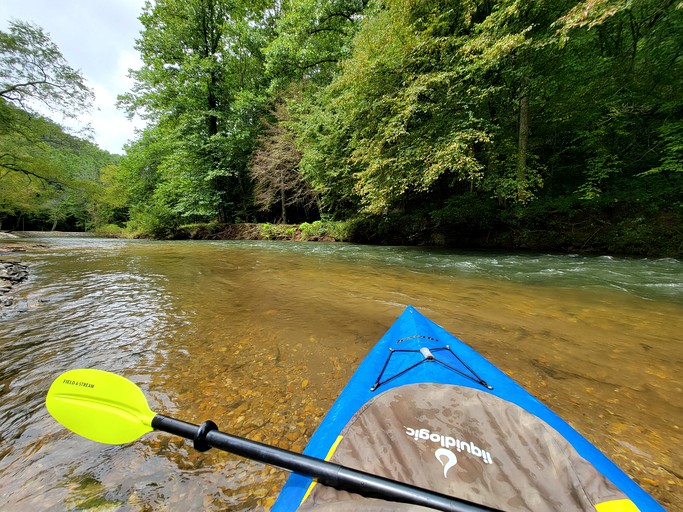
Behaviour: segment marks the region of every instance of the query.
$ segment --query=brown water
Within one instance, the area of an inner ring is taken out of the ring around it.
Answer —
[[[18,257],[30,266],[31,280],[21,286],[18,311],[0,322],[0,501],[10,510],[267,510],[287,476],[283,472],[223,453],[195,453],[188,442],[155,432],[125,446],[105,446],[78,438],[58,425],[44,410],[44,396],[53,379],[68,368],[93,367],[118,372],[142,386],[153,410],[197,423],[211,418],[222,430],[299,451],[364,355],[409,303],[474,347],[560,414],[672,511],[683,511],[683,263],[673,260],[637,260],[540,255],[465,254],[431,250],[312,244],[225,242],[159,242],[64,238],[49,240],[49,247],[32,249]]]

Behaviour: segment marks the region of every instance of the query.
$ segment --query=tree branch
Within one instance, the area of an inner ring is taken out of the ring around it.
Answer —
[[[22,174],[30,178],[31,176],[51,185],[56,185],[62,187],[68,186],[66,183],[57,179],[43,176],[37,173],[24,168],[11,162],[1,162],[5,158],[15,160],[14,156],[8,153],[0,154],[0,167],[10,172],[14,172]]]

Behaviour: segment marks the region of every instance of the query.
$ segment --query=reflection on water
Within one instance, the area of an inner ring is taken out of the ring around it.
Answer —
[[[0,323],[0,439],[0,493],[11,509],[179,510],[183,509],[234,510],[268,509],[287,474],[224,453],[196,453],[186,441],[156,432],[126,446],[106,446],[82,440],[64,430],[47,415],[43,403],[48,386],[60,372],[77,367],[95,367],[123,374],[142,386],[154,410],[198,423],[211,418],[223,430],[299,452],[359,362],[407,304],[412,304],[478,350],[569,421],[671,510],[683,510],[682,446],[683,268],[676,260],[635,260],[570,256],[465,254],[434,250],[363,247],[337,244],[117,241],[93,239],[58,239],[21,257],[31,268],[31,280],[23,286],[25,311]]]

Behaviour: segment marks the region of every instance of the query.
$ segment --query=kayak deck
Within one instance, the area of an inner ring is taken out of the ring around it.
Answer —
[[[471,348],[409,306],[365,358],[312,437],[305,450],[305,454],[502,510],[537,510],[662,511],[661,507],[605,456],[563,420]],[[415,509],[361,497],[316,484],[310,479],[293,473],[282,490],[272,510],[394,510]]]

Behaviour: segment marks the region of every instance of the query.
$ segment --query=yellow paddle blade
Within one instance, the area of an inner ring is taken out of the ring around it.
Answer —
[[[129,380],[116,374],[94,369],[78,369],[68,371],[57,378],[50,387],[46,400],[47,409],[54,418],[65,427],[90,440],[108,444],[122,444],[135,440],[145,433],[152,431],[151,423],[155,413],[150,410],[145,397],[139,387]]]

